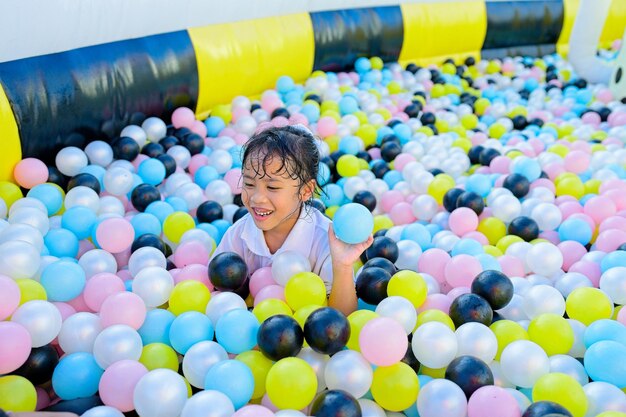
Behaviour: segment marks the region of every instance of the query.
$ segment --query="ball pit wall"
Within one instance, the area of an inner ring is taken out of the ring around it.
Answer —
[[[111,140],[138,113],[168,119],[174,108],[184,105],[194,109],[199,118],[205,118],[216,105],[227,103],[236,95],[255,96],[273,86],[278,75],[288,75],[300,82],[316,70],[336,71],[348,69],[358,56],[379,56],[385,61],[414,62],[420,65],[439,63],[448,57],[460,62],[469,56],[491,58],[517,54],[540,55],[557,51],[565,54],[579,0],[486,1],[482,0],[434,1],[358,1],[276,3],[281,9],[271,10],[252,5],[240,14],[243,20],[207,13],[194,13],[195,8],[204,7],[189,0],[175,7],[164,5],[163,10],[151,13],[164,20],[169,19],[185,29],[168,31],[177,26],[137,24],[140,28],[125,35],[113,28],[102,25],[93,30],[130,38],[113,41],[85,36],[93,44],[66,50],[52,41],[48,51],[32,48],[31,56],[23,56],[23,52],[11,55],[11,47],[4,46],[0,54],[0,83],[0,180],[12,180],[12,168],[21,158],[31,156],[50,161],[61,147],[97,139]],[[626,0],[613,0],[600,42],[621,38],[626,22]],[[231,15],[246,0],[236,0],[225,15]],[[86,7],[85,18],[89,22],[97,12]],[[129,18],[119,22],[128,26]],[[22,57],[7,61],[12,56]]]

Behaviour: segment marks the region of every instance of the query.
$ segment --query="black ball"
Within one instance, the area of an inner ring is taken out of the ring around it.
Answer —
[[[449,364],[445,372],[445,378],[457,384],[463,391],[468,399],[478,389],[484,386],[494,384],[494,379],[492,371],[484,361],[472,356],[464,355],[456,358]]]
[[[412,73],[413,74],[414,74],[422,67],[420,67],[413,63],[410,63],[406,66],[406,70]]]
[[[380,229],[374,233],[373,236],[374,238],[379,237],[385,236],[387,231],[390,229]],[[367,262],[367,257],[366,259],[362,262]]]
[[[310,206],[316,209],[321,213],[325,213],[326,207],[322,201],[320,199],[316,198],[311,200],[310,199],[309,205],[310,203]]]
[[[433,113],[429,112],[424,112],[420,118],[421,123],[424,125],[426,125],[435,124],[436,120],[436,116]]]
[[[518,236],[524,240],[528,242],[533,240],[537,238],[539,234],[539,228],[536,222],[532,219],[528,217],[524,216],[519,216],[511,221],[508,227],[508,234]]]
[[[497,150],[493,148],[486,148],[480,153],[479,158],[479,162],[481,165],[488,166],[491,162],[492,160],[498,156],[500,156],[500,152]]]
[[[391,119],[387,124],[388,127],[392,128],[396,126],[397,125],[403,123],[400,120],[396,119]]]
[[[415,356],[414,352],[413,351],[411,343],[409,343],[405,355],[401,361],[408,365],[414,370],[416,374],[419,372],[420,367],[420,363]]]
[[[469,208],[479,215],[483,212],[485,206],[483,198],[475,192],[465,191],[457,198],[456,204],[457,208],[460,207],[465,207]]]
[[[100,183],[96,177],[91,174],[87,173],[80,173],[70,179],[67,184],[67,191],[68,191],[77,186],[84,186],[90,188],[99,194],[101,190]]]
[[[382,137],[380,143],[381,145],[388,142],[394,142],[398,144],[401,144],[400,139],[395,134],[391,133],[392,134],[388,134]],[[399,122],[400,121],[394,120],[392,121],[397,122]]]
[[[166,251],[165,244],[159,236],[150,233],[146,233],[136,238],[133,242],[131,248],[131,252],[134,252],[139,249],[143,247],[152,247],[157,249],[165,255]]]
[[[288,119],[290,116],[290,115],[289,111],[285,108],[277,108],[271,113],[271,117],[273,120],[273,118],[281,116],[284,117]]]
[[[380,149],[381,151],[381,156],[384,161],[389,162],[393,161],[402,151],[402,147],[398,143],[390,141],[383,144]]]
[[[341,390],[328,390],[320,392],[312,403],[309,411],[312,416],[317,417],[362,417],[362,411],[359,403],[352,395],[345,391]]]
[[[406,114],[411,118],[417,118],[418,115],[421,110],[421,106],[418,105],[414,103],[411,103],[404,108],[404,113]]]
[[[363,151],[358,151],[355,156],[358,158],[362,159],[369,163],[372,159],[371,155],[367,152],[362,150]]]
[[[573,417],[571,413],[567,409],[561,405],[555,402],[549,401],[538,401],[531,404],[525,411],[521,417],[546,417],[547,415],[554,414],[561,415],[569,417]]]
[[[445,173],[444,172],[444,171],[438,168],[433,168],[428,170],[433,176],[437,176],[437,175]]]
[[[261,105],[258,103],[252,103],[250,107],[250,111],[251,113],[255,111],[256,110],[261,108]]]
[[[534,118],[530,120],[529,119],[528,124],[530,124],[535,125],[539,127],[541,127],[544,125],[544,121],[542,119],[538,118]]]
[[[223,211],[222,206],[218,203],[214,201],[209,200],[202,203],[198,206],[196,214],[199,223],[210,223],[216,220],[223,218]]]
[[[524,176],[520,174],[514,173],[513,174],[507,175],[503,183],[503,187],[511,191],[516,198],[521,198],[527,195],[530,189],[530,183],[528,179]]]
[[[338,150],[333,152],[329,155],[332,160],[333,160],[335,165],[341,156],[345,155],[346,153],[340,150]]]
[[[499,312],[494,311],[493,313],[492,324],[498,321],[502,320],[506,320],[507,319],[498,313]]]
[[[129,121],[129,124],[134,125],[140,125],[146,120],[147,116],[143,113],[138,111],[131,114]]]
[[[469,322],[478,322],[488,326],[491,324],[493,316],[493,311],[487,300],[478,295],[469,293],[471,294],[463,294],[454,299],[450,306],[449,315],[457,328],[463,324]]]
[[[234,223],[240,219],[248,213],[248,209],[244,207],[239,207],[235,212],[233,216],[233,223]]]
[[[316,94],[308,94],[305,99],[314,101],[321,105],[323,100],[322,100],[320,96]]]
[[[364,206],[371,212],[376,208],[377,203],[374,194],[369,191],[365,190],[361,190],[355,194],[352,201],[356,203],[360,204]]]
[[[59,361],[59,354],[55,348],[48,344],[37,348],[32,348],[30,354],[26,360],[13,374],[21,376],[27,379],[35,385],[43,384],[51,380],[53,372]]]
[[[211,261],[208,269],[209,279],[216,289],[223,291],[234,291],[242,287],[247,278],[248,272],[247,266],[243,259],[237,254],[233,252],[224,252],[215,256]]]
[[[376,178],[381,179],[382,179],[385,174],[391,170],[385,161],[381,160],[377,160],[372,164],[371,169],[372,173],[374,174]]]
[[[40,411],[53,412],[67,412],[74,413],[80,416],[90,409],[103,405],[102,401],[98,395],[94,395],[86,398],[80,398],[69,400],[63,400],[56,403],[45,408]]]
[[[179,127],[181,128],[176,128],[173,133],[178,139],[181,139],[188,135],[193,133],[190,128],[184,127]]]
[[[304,336],[306,341],[313,350],[319,353],[327,355],[332,355],[343,349],[349,339],[351,331],[349,322],[343,313],[333,308],[329,307],[323,307],[312,312],[305,321],[304,330]]]
[[[57,185],[63,189],[66,189],[68,178],[61,173],[56,167],[52,166],[48,166],[48,177],[47,182],[49,182],[53,183]]]
[[[380,257],[376,257],[369,260],[363,265],[363,269],[374,267],[382,268],[388,272],[391,277],[397,272],[397,268],[392,262],[385,258]]]
[[[165,149],[164,148],[161,144],[153,142],[149,142],[141,149],[141,153],[151,158],[155,158],[165,153]]]
[[[457,207],[457,203],[459,196],[466,192],[462,189],[456,188],[450,188],[444,195],[443,201],[443,205],[446,211],[450,212],[454,211]]]
[[[336,160],[332,158],[328,155],[329,156],[325,156],[320,159],[320,162],[326,164],[329,168],[332,174],[334,171],[336,174]]]
[[[611,113],[611,109],[610,109],[606,107],[603,107],[598,110],[597,111],[600,116],[602,122],[606,122],[607,121],[609,116]]]
[[[166,172],[166,178],[173,174],[176,170],[177,165],[175,160],[172,156],[165,154],[164,154],[157,156],[157,159],[161,162],[162,162],[165,168]]]
[[[195,155],[200,153],[204,150],[205,144],[204,139],[199,135],[194,133],[190,133],[192,134],[187,135],[181,139],[181,145],[188,149],[191,155]]]
[[[512,120],[514,129],[518,130],[522,130],[526,127],[528,123],[526,119],[523,115],[517,115],[510,120]]]
[[[397,261],[399,254],[399,250],[397,245],[394,240],[388,237],[384,236],[385,237],[376,237],[373,242],[371,246],[366,250],[366,255],[367,259],[371,259],[377,257],[382,257],[387,259],[394,263]]]
[[[470,160],[471,164],[479,164],[480,162],[479,157],[482,152],[485,148],[479,145],[472,147],[468,152],[468,156]]]
[[[131,201],[134,207],[140,212],[144,212],[147,207],[153,202],[161,200],[161,196],[157,188],[151,185],[147,184],[140,184],[134,188],[131,194]]]
[[[113,150],[115,159],[121,159],[129,161],[133,161],[139,154],[140,150],[138,143],[133,139],[129,137],[120,137],[114,141],[111,145]]]
[[[466,66],[471,66],[475,65],[476,61],[475,58],[470,56],[471,57],[466,58],[464,62]]]
[[[506,306],[512,299],[514,291],[513,285],[510,279],[504,274],[496,270],[486,270],[479,273],[474,279],[471,286],[471,292],[484,298],[490,305],[493,310],[498,310]]]
[[[297,321],[292,317],[285,315],[274,315],[265,320],[259,328],[257,335],[257,343],[261,352],[268,358],[275,361],[288,357],[296,356],[302,348],[304,337],[302,329]]]
[[[180,142],[178,138],[174,136],[167,136],[163,138],[157,142],[162,146],[165,151],[169,150],[172,147],[180,144]]]
[[[235,194],[233,197],[233,204],[237,205],[239,207],[243,207],[244,205],[242,199],[242,195],[240,194]]]
[[[378,304],[387,297],[387,287],[391,277],[388,271],[380,267],[372,266],[373,267],[364,268],[358,276],[356,282],[356,291],[358,298],[373,306]]]

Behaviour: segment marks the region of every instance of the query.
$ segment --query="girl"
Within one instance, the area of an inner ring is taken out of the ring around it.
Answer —
[[[353,265],[365,249],[371,245],[373,237],[362,243],[353,245],[338,240],[334,234],[330,220],[309,204],[317,188],[319,153],[313,135],[303,126],[286,126],[281,128],[272,127],[253,135],[244,146],[242,166],[242,202],[249,212],[236,222],[225,234],[213,255],[224,252],[235,252],[243,258],[251,272],[266,266],[270,266],[275,255],[286,250],[297,251],[309,259],[313,272],[319,275],[325,283],[329,297],[329,305],[348,315],[357,308],[357,300],[353,278]]]

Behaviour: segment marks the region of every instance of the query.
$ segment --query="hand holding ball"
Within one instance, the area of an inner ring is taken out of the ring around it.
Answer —
[[[351,244],[357,244],[365,241],[372,233],[374,226],[373,216],[369,210],[363,205],[356,203],[349,203],[340,207],[335,214],[333,220],[333,228],[337,238],[346,243]]]

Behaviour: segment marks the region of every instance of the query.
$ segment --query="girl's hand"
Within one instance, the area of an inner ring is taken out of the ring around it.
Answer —
[[[358,261],[361,254],[364,251],[371,245],[374,239],[371,234],[366,241],[356,244],[349,244],[342,241],[337,238],[334,232],[332,224],[330,224],[328,232],[329,238],[329,243],[332,260],[334,265],[344,266],[352,268],[353,264]]]

